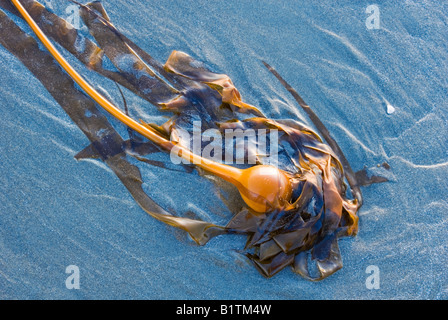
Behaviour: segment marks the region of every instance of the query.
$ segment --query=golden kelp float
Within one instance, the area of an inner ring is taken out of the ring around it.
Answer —
[[[241,96],[228,76],[214,73],[185,53],[174,51],[163,66],[116,29],[100,2],[79,5],[81,17],[97,43],[84,37],[62,19],[47,10],[39,2],[11,0],[14,7],[2,0],[1,7],[24,19],[47,49],[53,59],[19,28],[0,10],[0,43],[22,61],[55,98],[90,140],[92,144],[77,155],[78,159],[90,157],[101,159],[113,170],[143,209],[156,219],[186,231],[199,244],[205,244],[211,237],[226,233],[248,234],[247,255],[264,276],[270,277],[290,264],[294,271],[311,280],[323,279],[341,268],[343,264],[337,243],[340,237],[355,235],[358,229],[358,210],[362,203],[360,186],[386,180],[375,176],[369,178],[362,172],[355,174],[337,144],[314,113],[303,100],[270,65],[263,63],[293,96],[312,121],[324,139],[303,124],[293,120],[275,120],[266,118],[259,109],[242,101]],[[152,162],[141,156],[160,150],[176,154],[200,170],[220,178],[235,187],[246,206],[234,216],[226,226],[219,226],[208,222],[177,216],[167,212],[146,195],[142,188],[143,183],[139,169],[128,161],[128,157],[164,167],[163,163]],[[204,157],[196,153],[177,138],[181,130],[199,119],[205,129],[214,128],[221,131],[232,129],[248,129],[278,132],[278,136],[270,136],[280,147],[280,160],[275,164],[269,163],[260,155],[255,164],[242,168]],[[171,119],[163,125],[150,124],[130,118],[127,107],[122,111],[91,85],[72,67],[51,42],[50,37],[88,67],[131,91],[163,111],[173,113]],[[130,129],[131,140],[125,142],[86,95]],[[104,67],[106,57],[116,70]],[[317,264],[316,272],[311,272],[310,262]],[[30,62],[29,53],[33,53],[36,61]],[[55,61],[66,73],[57,68]]]

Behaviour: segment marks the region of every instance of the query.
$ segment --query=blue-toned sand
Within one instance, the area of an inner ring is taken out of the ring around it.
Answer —
[[[301,95],[327,126],[356,171],[367,165],[371,173],[385,175],[392,181],[363,188],[364,204],[359,212],[360,226],[358,236],[339,241],[344,268],[319,283],[309,282],[287,268],[270,279],[264,279],[242,253],[246,238],[242,236],[219,236],[200,248],[184,233],[155,220],[141,210],[118,179],[103,163],[93,160],[76,161],[73,156],[88,145],[88,140],[43,87],[17,59],[0,46],[0,90],[1,106],[0,129],[0,299],[448,299],[448,32],[448,6],[441,1],[376,1],[380,14],[380,29],[366,28],[368,1],[287,1],[269,0],[251,1],[229,0],[162,1],[108,0],[105,6],[115,26],[159,61],[165,61],[172,50],[180,50],[206,63],[216,72],[228,74],[247,102],[260,108],[270,119],[294,118],[312,125],[291,96],[262,64],[262,59],[272,65]],[[193,211],[205,220],[225,224],[231,216],[212,183],[194,173],[186,174],[140,164],[150,195],[164,208],[180,213]],[[133,116],[161,124],[166,120],[149,104],[127,92],[126,97]],[[70,58],[77,68],[92,82],[106,90],[116,104],[123,104],[116,88]],[[80,289],[67,290],[65,269],[74,264],[80,269]],[[373,264],[380,272],[380,289],[368,289],[366,269]],[[69,1],[47,1],[59,16],[70,18]],[[376,166],[384,162],[391,166],[389,171]],[[118,127],[125,138],[127,129]]]

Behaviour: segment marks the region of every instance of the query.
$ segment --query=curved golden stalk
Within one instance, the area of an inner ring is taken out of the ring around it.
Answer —
[[[109,101],[94,88],[72,67],[55,47],[22,5],[18,0],[12,0],[12,2],[36,35],[59,64],[82,89],[96,102],[114,117],[127,126],[168,151],[174,151],[183,158],[191,162],[205,170],[231,183],[237,187],[243,199],[250,208],[257,212],[263,213],[285,205],[289,202],[292,192],[288,175],[283,171],[273,166],[267,165],[259,165],[246,169],[240,169],[206,159],[162,137],[149,127],[141,124],[124,113]]]

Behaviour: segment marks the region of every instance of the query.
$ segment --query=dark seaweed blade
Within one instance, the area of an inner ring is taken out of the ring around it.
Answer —
[[[306,225],[301,216],[302,213],[314,195],[314,190],[309,184],[305,184],[301,194],[294,204],[294,208],[290,211],[278,210],[269,213],[263,221],[258,226],[251,240],[250,245],[253,246],[258,245],[278,235],[295,231],[298,229],[303,229]]]
[[[241,95],[229,77],[224,74],[218,74],[211,71],[202,63],[194,59],[186,53],[179,51],[173,51],[165,64],[165,69],[170,71],[183,77],[206,85],[219,92],[222,98],[222,103],[227,104],[235,108],[235,111],[242,113],[246,113],[261,117],[264,117],[263,113],[255,107],[242,101]]]
[[[114,82],[130,90],[144,99],[148,98],[144,93],[129,82],[123,75],[116,71],[105,69],[103,65],[103,57],[105,52],[89,39],[85,37],[63,19],[48,10],[41,4],[33,0],[23,0],[22,3],[25,8],[35,20],[45,33],[70,53],[81,62],[89,68],[110,79]],[[106,151],[102,146],[107,145],[109,138],[107,135],[100,144],[95,141],[96,147],[92,145],[87,147],[75,156],[75,159],[98,158],[107,153],[111,156],[120,152],[124,149],[144,160],[144,156],[161,150],[152,143],[142,139],[139,135],[135,134],[132,130],[128,129],[130,140],[126,141],[120,146],[114,144],[114,148],[110,147]],[[6,0],[0,0],[0,6],[22,19],[24,19],[12,4]],[[157,166],[166,167],[163,163],[155,162],[149,160],[144,162],[150,163]]]
[[[319,281],[331,275],[342,268],[343,264],[339,248],[336,234],[331,234],[318,245],[309,251],[302,251],[295,256],[293,266],[293,271],[299,274],[305,278],[312,281]],[[316,269],[317,274],[312,274],[311,269]],[[310,268],[310,263],[315,264],[315,268]]]
[[[98,20],[99,16],[85,6],[81,6],[80,14],[84,22],[87,26],[90,32],[97,42],[105,54],[119,71],[121,75],[139,91],[145,95],[147,100],[156,105],[173,99],[180,94],[179,92],[157,75],[152,68],[143,61],[121,38],[118,32],[104,23],[104,19]]]
[[[254,264],[260,272],[263,275],[268,278],[272,277],[287,266],[292,264],[294,261],[294,254],[287,254],[281,251],[280,253],[271,258],[272,259],[262,260],[257,257],[250,254],[246,255],[254,262]]]
[[[95,71],[99,74],[113,80],[142,98],[146,100],[146,97],[126,80],[122,75],[115,71],[107,69],[103,64],[104,51],[89,39],[85,37],[74,28],[70,26],[68,22],[49,11],[41,4],[33,0],[23,0],[21,3],[37,23],[47,36],[51,38],[69,52],[87,67]],[[23,18],[11,4],[9,0],[0,0],[0,7],[4,8],[21,19]]]
[[[201,63],[184,53],[176,51],[172,53],[163,67],[149,55],[133,43],[113,26],[103,6],[97,2],[81,6],[81,16],[95,39],[106,55],[125,78],[149,101],[163,111],[169,111],[176,114],[175,124],[179,125],[182,121],[190,124],[192,117],[191,110],[202,119],[207,128],[216,128],[216,122],[223,119],[234,118],[237,112],[261,114],[259,110],[241,101],[241,96],[230,80],[226,75],[214,73],[206,68]],[[233,112],[221,107],[227,104],[234,107]],[[172,91],[170,85],[176,87],[179,91]],[[125,64],[124,59],[128,60]]]
[[[98,109],[95,103],[75,86],[74,81],[62,70],[49,53],[40,49],[37,41],[20,29],[4,12],[0,9],[0,44],[20,60],[42,84],[87,137],[97,151],[98,156],[106,163],[117,176],[143,210],[155,218],[168,224],[186,230],[198,244],[204,244],[213,236],[227,232],[226,229],[207,222],[178,217],[174,216],[167,212],[151,199],[144,191],[142,187],[143,182],[139,169],[127,160],[127,155],[122,148],[125,143],[121,137],[110,124],[107,119]],[[106,132],[107,139],[105,140],[103,134],[98,134]]]
[[[362,193],[360,189],[354,173],[349,163],[341,149],[335,140],[331,136],[328,130],[310,107],[305,102],[295,89],[290,86],[280,75],[274,68],[267,63],[263,61],[263,63],[268,69],[281,83],[291,94],[297,102],[302,108],[306,113],[317,129],[332,149],[337,155],[344,169],[344,173],[346,177],[351,189],[354,196],[358,201],[360,207],[362,204]]]
[[[139,169],[128,162],[127,144],[107,122],[101,126],[111,127],[106,136],[96,139],[95,132],[89,138],[93,143],[78,156],[95,156],[108,164],[143,209],[156,219],[187,231],[197,243],[203,244],[212,236],[228,232],[249,233],[248,248],[256,252],[249,255],[263,275],[271,276],[294,262],[294,257],[301,257],[301,252],[309,252],[322,277],[327,276],[342,266],[337,241],[338,237],[355,234],[357,229],[356,202],[345,199],[345,190],[342,186],[343,170],[336,151],[323,144],[319,137],[310,130],[300,127],[283,124],[263,117],[260,112],[261,117],[244,120],[244,126],[280,129],[284,134],[282,139],[290,144],[293,151],[291,155],[297,165],[297,170],[288,175],[287,179],[291,179],[298,188],[297,200],[275,202],[264,215],[254,215],[243,211],[232,219],[226,229],[207,222],[172,216],[152,201],[142,189],[142,179]],[[176,126],[181,122],[180,113],[188,116],[181,120],[188,124],[191,119],[184,108],[189,107],[200,114],[202,109],[210,117],[214,110],[226,105],[230,107],[233,114],[258,111],[255,107],[245,104],[228,76],[211,72],[188,55],[178,51],[173,52],[164,67],[174,77],[185,79],[192,84],[180,92],[173,88],[148,65],[130,46],[110,22],[107,14],[99,3],[81,6],[85,21],[100,46],[94,57],[101,60],[104,52],[114,64],[118,71],[111,73],[121,76],[130,88],[146,96],[148,101],[156,105],[164,105],[180,112],[169,122]],[[165,139],[171,131],[171,126],[140,125],[156,136]],[[308,114],[314,114],[294,90],[296,100]],[[38,28],[33,27],[48,49],[52,48]],[[116,110],[115,106],[108,107],[107,101],[96,99],[107,110]],[[135,121],[123,122],[143,134],[139,127],[133,126]],[[58,90],[63,90],[64,82],[55,85]],[[53,50],[53,55],[61,62],[62,57]],[[245,189],[240,193],[247,197],[251,191]],[[90,96],[97,97],[95,89],[90,89]],[[66,99],[71,100],[70,92],[66,92]],[[287,89],[289,85],[278,76]],[[45,63],[35,65],[45,69]],[[74,121],[79,125],[79,118],[73,117]],[[81,112],[76,107],[70,112]],[[34,59],[35,55],[29,55],[28,60]],[[63,67],[73,76],[70,68]],[[84,129],[87,136],[91,128]],[[68,86],[74,87],[72,80]],[[61,105],[68,101],[58,101]],[[304,274],[310,270],[305,268]],[[16,54],[23,55],[19,50]]]
[[[131,50],[151,68],[168,81],[179,91],[192,84],[185,79],[179,77],[165,70],[163,64],[156,60],[150,55],[122,33],[112,24],[108,15],[103,5],[100,1],[95,1],[85,5],[73,0],[68,0],[80,6],[81,10],[84,10],[86,17],[90,15],[100,22],[112,32],[124,43],[129,46]]]

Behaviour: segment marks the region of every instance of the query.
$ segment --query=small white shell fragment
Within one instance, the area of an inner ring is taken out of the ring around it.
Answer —
[[[396,108],[389,104],[387,104],[387,108],[386,110],[387,114],[391,114],[395,112]]]

